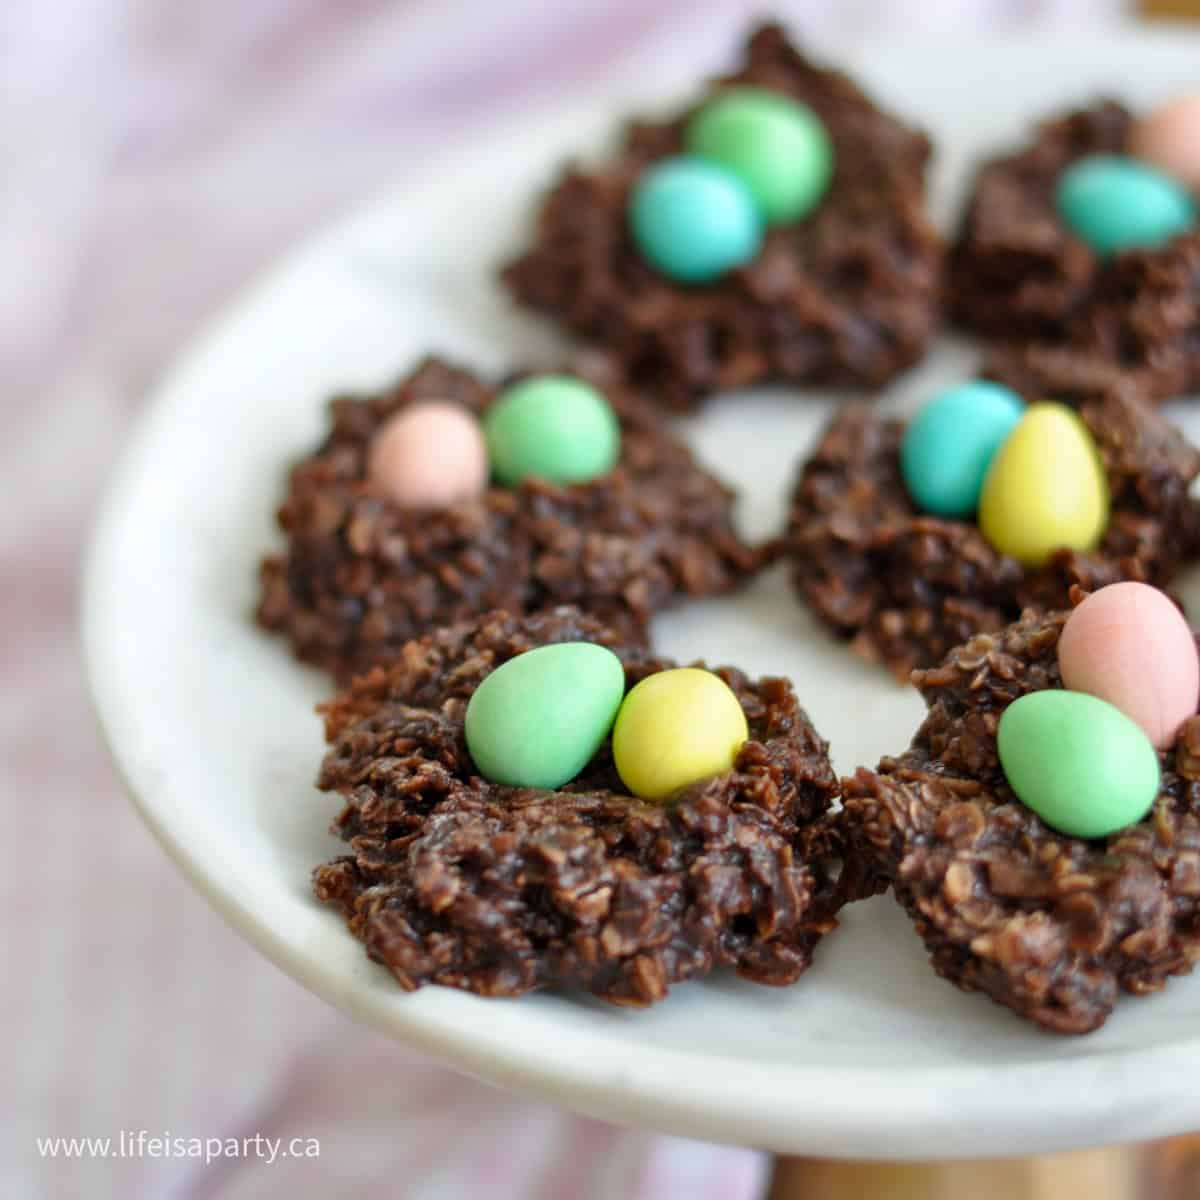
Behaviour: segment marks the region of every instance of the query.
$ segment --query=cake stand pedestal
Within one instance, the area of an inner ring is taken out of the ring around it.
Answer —
[[[1196,1135],[1138,1146],[1119,1147],[1025,1158],[956,1161],[941,1163],[875,1163],[825,1160],[797,1157],[777,1157],[768,1200],[1065,1200],[1074,1196],[1093,1200],[1183,1200],[1200,1194],[1200,1135]]]

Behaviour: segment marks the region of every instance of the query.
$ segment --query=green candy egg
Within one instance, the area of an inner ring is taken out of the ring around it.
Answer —
[[[685,131],[685,148],[691,153],[726,166],[740,176],[749,189],[766,222],[773,224],[797,221],[809,213],[824,195],[832,178],[834,157],[831,141],[823,123],[809,107],[778,92],[754,87],[737,87],[726,90],[701,107],[689,121]]]
[[[1056,205],[1060,216],[1072,232],[1103,257],[1130,248],[1154,248],[1193,228],[1197,219],[1197,205],[1185,187],[1174,179],[1136,160],[1114,155],[1094,155],[1077,161],[1062,173],[1056,189]]]
[[[492,473],[501,484],[512,487],[531,477],[557,484],[582,483],[609,473],[618,461],[620,447],[619,422],[607,400],[597,389],[574,377],[565,375],[538,375],[521,381],[504,390],[483,416],[484,432]]]
[[[1028,693],[1005,708],[996,732],[999,760],[1013,792],[1048,825],[1061,832],[1079,838],[1104,838],[1143,819],[1152,807],[1160,787],[1159,759],[1148,737],[1135,722],[1104,700],[1082,693],[1056,689]]]
[[[472,695],[465,714],[465,733],[468,750],[479,772],[494,784],[554,790],[573,779],[595,755],[611,728],[624,695],[625,675],[620,659],[609,649],[592,643],[575,642],[540,647],[514,657],[487,676]]]

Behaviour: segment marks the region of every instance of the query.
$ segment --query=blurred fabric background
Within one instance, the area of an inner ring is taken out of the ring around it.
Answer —
[[[159,0],[12,0],[0,8],[0,470],[9,500],[0,513],[0,561],[5,599],[0,641],[0,788],[6,800],[0,938],[5,948],[0,1024],[11,1042],[0,1095],[0,1195],[7,1197],[374,1197],[701,1198],[747,1200],[762,1194],[770,1165],[763,1155],[610,1128],[490,1090],[441,1071],[340,1017],[251,952],[193,892],[135,819],[96,735],[81,678],[74,627],[80,552],[108,470],[148,390],[191,331],[286,245],[373,190],[420,175],[438,155],[502,109],[553,103],[561,92],[652,50],[658,56],[705,38],[715,69],[753,17],[776,11],[827,54],[865,36],[958,37],[1027,30],[1092,31],[1127,19],[1118,0],[803,0],[791,3],[617,0],[598,4],[526,0],[213,0],[199,5]],[[36,1136],[108,1136],[144,1128],[154,1135],[320,1137],[321,1158],[277,1163],[151,1159],[46,1162],[36,1152]]]

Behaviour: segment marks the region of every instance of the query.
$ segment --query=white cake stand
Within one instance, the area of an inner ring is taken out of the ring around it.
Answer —
[[[422,178],[409,178],[378,203],[293,253],[199,339],[160,388],[124,457],[99,521],[86,572],[84,631],[91,685],[106,735],[140,812],[171,856],[227,919],[285,971],[351,1015],[470,1074],[610,1120],[826,1159],[939,1159],[1036,1153],[1151,1138],[1200,1126],[1200,977],[1176,981],[1158,997],[1125,1001],[1102,1031],[1080,1040],[1043,1035],[982,998],[965,995],[935,978],[907,921],[887,897],[852,907],[797,987],[772,991],[726,976],[682,987],[651,1012],[618,1011],[583,997],[540,995],[503,1003],[434,987],[405,996],[308,890],[311,868],[340,849],[326,831],[336,804],[311,784],[323,749],[313,708],[327,685],[251,624],[257,557],[277,539],[271,522],[287,464],[318,440],[331,391],[380,385],[433,349],[489,369],[550,356],[557,343],[541,324],[512,312],[493,282],[493,266],[518,243],[536,191],[572,153],[593,151],[623,113],[645,107],[647,89],[623,80],[495,130]],[[974,155],[1020,135],[1033,117],[1102,92],[1144,102],[1195,83],[1200,42],[1175,33],[1085,44],[873,49],[847,63],[882,99],[929,127],[937,140],[936,209],[947,220]],[[834,644],[797,604],[781,574],[772,574],[739,596],[690,606],[656,623],[662,652],[790,676],[843,772],[905,747],[923,711],[918,697]],[[828,393],[758,392],[719,398],[680,427],[703,458],[743,489],[740,518],[752,535],[778,529],[794,468],[838,398]],[[893,390],[886,403],[909,406],[936,384],[971,371],[972,349],[949,343]],[[650,83],[659,94],[718,66],[711,59]],[[1173,414],[1198,435],[1199,417],[1179,405]]]

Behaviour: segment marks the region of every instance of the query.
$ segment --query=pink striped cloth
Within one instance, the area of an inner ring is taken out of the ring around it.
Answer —
[[[0,366],[0,471],[9,501],[0,511],[5,620],[0,628],[0,793],[7,799],[0,910],[6,979],[0,991],[0,1024],[10,1040],[0,1097],[0,1196],[13,1197],[412,1197],[750,1200],[762,1192],[769,1164],[762,1154],[611,1127],[489,1089],[421,1060],[335,1014],[256,956],[189,889],[133,817],[94,732],[80,677],[73,630],[78,555],[107,470],[146,391],[188,333],[253,271],[321,220],[506,106],[552,101],[560,91],[650,50],[660,58],[712,25],[713,64],[761,7],[760,0],[711,7],[680,0],[555,4],[540,0],[407,0],[264,0],[184,5],[165,0],[81,0],[77,3],[0,5]],[[968,30],[1042,22],[1096,22],[1092,0],[805,0],[781,8],[823,45],[868,31]],[[138,1136],[319,1138],[320,1158],[198,1160],[136,1156],[64,1160],[41,1156],[37,1138]]]

